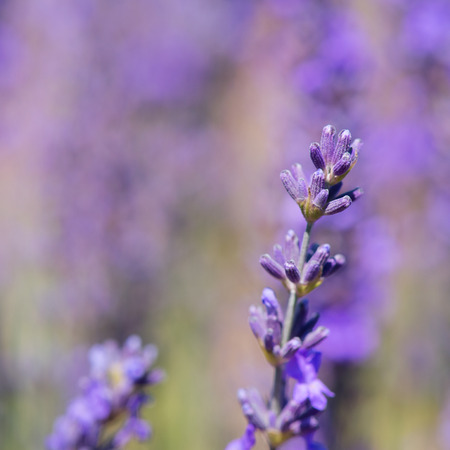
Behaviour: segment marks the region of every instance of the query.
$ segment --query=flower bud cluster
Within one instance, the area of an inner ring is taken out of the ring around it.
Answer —
[[[292,171],[286,170],[282,171],[280,175],[281,180],[286,190],[299,206],[307,222],[311,224],[324,215],[334,215],[348,208],[352,202],[361,195],[362,191],[358,189],[348,193],[338,195],[342,184],[341,182],[354,166],[357,160],[359,151],[362,146],[361,140],[357,139],[351,144],[351,133],[347,130],[343,130],[339,133],[336,144],[335,139],[336,129],[330,125],[326,125],[323,130],[320,144],[312,143],[310,147],[310,156],[317,170],[313,173],[308,187],[305,175],[300,164],[293,164]]]
[[[149,439],[151,432],[150,425],[139,417],[141,407],[150,400],[145,392],[146,388],[161,381],[164,377],[164,372],[159,369],[153,369],[152,366],[157,356],[157,348],[151,344],[143,347],[139,336],[130,336],[121,348],[113,341],[108,341],[100,345],[95,345],[90,351],[90,375],[80,381],[81,394],[70,402],[65,414],[57,419],[54,424],[53,432],[47,439],[46,445],[49,450],[102,449],[121,449],[133,438],[143,441]],[[123,424],[113,435],[108,437],[107,428],[117,423]]]
[[[306,299],[298,303],[295,314],[292,338],[288,342],[296,342],[298,346],[296,351],[290,352],[289,357],[285,357],[287,377],[294,381],[294,386],[290,398],[284,400],[281,411],[277,414],[267,403],[256,389],[240,389],[237,394],[243,413],[247,419],[249,424],[243,436],[239,439],[230,443],[225,450],[237,450],[250,449],[254,444],[254,434],[258,430],[264,433],[271,447],[277,447],[292,437],[301,436],[311,444],[311,448],[321,448],[312,439],[313,434],[318,428],[317,416],[327,407],[327,397],[335,395],[319,380],[318,375],[322,355],[313,348],[327,337],[329,331],[324,327],[314,328],[318,319],[318,315],[308,318],[308,302]],[[250,324],[255,335],[263,348],[265,354],[269,353],[263,345],[264,337],[271,333],[268,325],[269,321],[268,317],[271,313],[278,318],[278,327],[283,328],[278,301],[271,289],[264,289],[262,300],[267,309],[266,322],[257,317],[250,310]],[[272,354],[270,358],[278,359]],[[279,329],[277,333],[283,331]]]
[[[313,244],[308,250],[305,264],[300,271],[299,262],[300,255],[299,240],[296,234],[293,230],[289,230],[285,238],[284,248],[280,245],[275,245],[273,251],[273,256],[265,254],[260,257],[260,264],[269,274],[281,281],[288,291],[296,291],[298,297],[302,297],[306,295],[321,284],[323,280],[334,273],[345,264],[345,257],[339,253],[330,257],[330,246],[327,244],[319,245]]]

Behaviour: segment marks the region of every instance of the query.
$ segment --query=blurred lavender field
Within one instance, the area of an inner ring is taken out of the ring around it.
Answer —
[[[327,123],[350,130],[365,143],[350,179],[365,190],[365,196],[337,221],[332,216],[319,225],[316,236],[347,256],[347,267],[310,298],[312,311],[320,311],[332,334],[324,345],[324,380],[336,394],[322,420],[321,439],[331,450],[450,449],[450,276],[450,3],[446,0],[257,0],[162,0],[3,1],[0,5],[0,192],[2,209],[0,265],[0,448],[41,449],[54,421],[77,391],[77,381],[87,368],[87,349],[109,338],[121,341],[135,333],[158,346],[167,379],[153,390],[156,403],[144,410],[154,429],[152,442],[126,447],[166,450],[220,450],[246,427],[235,394],[239,386],[256,386],[268,391],[272,381],[246,321],[249,305],[257,303],[269,279],[257,262],[260,255],[282,240],[289,227],[301,234],[305,220],[284,193],[278,172],[299,161],[312,174],[308,148]],[[264,441],[255,448],[266,449]]]

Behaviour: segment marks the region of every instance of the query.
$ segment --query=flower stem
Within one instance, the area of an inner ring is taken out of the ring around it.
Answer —
[[[285,400],[285,389],[286,385],[284,371],[284,366],[277,366],[275,370],[273,388],[271,400],[271,409],[277,414],[282,410]],[[298,299],[295,288],[290,293],[284,322],[281,346],[284,346],[289,339],[291,334],[293,323],[295,307]],[[307,251],[309,244],[312,226],[312,223],[308,223],[304,232],[300,252],[298,265],[300,272],[301,272],[305,263]],[[274,450],[272,446],[270,450]]]
[[[282,340],[281,346],[284,346],[290,338],[293,323],[295,307],[298,299],[295,289],[290,292],[290,294],[284,322]],[[301,247],[298,265],[300,273],[301,273],[306,260],[306,256],[309,244],[312,226],[312,223],[308,223],[304,232]]]

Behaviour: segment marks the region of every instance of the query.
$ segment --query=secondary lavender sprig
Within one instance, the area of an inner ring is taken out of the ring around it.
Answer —
[[[288,291],[295,290],[298,297],[302,297],[318,287],[328,277],[334,273],[345,264],[345,256],[338,254],[331,256],[330,251],[330,247],[327,243],[322,245],[314,244],[310,245],[307,251],[305,261],[300,261],[300,253],[299,240],[296,234],[293,230],[289,230],[286,235],[284,248],[278,244],[274,246],[273,255],[265,254],[260,257],[260,263],[265,270],[275,278],[279,279]],[[301,262],[304,262],[304,266],[300,269]]]
[[[263,290],[262,301],[264,308],[252,306],[250,310],[249,324],[267,360],[275,369],[273,388],[269,399],[264,399],[256,389],[240,389],[237,395],[248,424],[247,429],[242,437],[229,443],[226,450],[250,450],[255,443],[255,432],[262,432],[272,450],[294,437],[303,436],[308,450],[317,450],[325,448],[313,439],[319,424],[317,418],[327,405],[327,397],[335,396],[318,377],[322,354],[315,348],[329,335],[329,329],[318,325],[319,314],[309,315],[309,304],[304,296],[321,285],[324,279],[336,272],[345,262],[345,257],[339,254],[331,256],[329,244],[310,244],[311,231],[314,223],[324,215],[337,214],[349,207],[362,193],[359,187],[341,195],[342,181],[356,163],[361,143],[359,138],[351,143],[351,133],[347,130],[341,131],[335,140],[336,129],[328,124],[323,130],[320,144],[314,142],[310,147],[310,156],[316,168],[308,185],[300,164],[293,164],[292,171],[286,170],[281,173],[281,180],[288,193],[299,206],[306,221],[306,227],[301,243],[294,231],[290,230],[286,236],[284,246],[274,245],[273,256],[265,253],[260,259],[261,265],[269,274],[280,281],[289,293],[287,308],[284,314],[273,291],[267,288]]]
[[[130,336],[121,349],[114,340],[93,346],[89,352],[90,372],[88,376],[80,380],[81,393],[69,405],[64,415],[55,420],[52,434],[47,438],[46,446],[50,450],[111,450],[122,449],[133,438],[144,441],[151,437],[151,426],[140,417],[140,409],[151,400],[146,391],[148,387],[160,382],[165,376],[163,370],[152,368],[157,356],[157,348],[151,344],[143,347],[140,337]],[[111,432],[110,427],[116,432]]]

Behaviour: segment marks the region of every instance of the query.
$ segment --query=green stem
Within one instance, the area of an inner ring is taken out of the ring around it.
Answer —
[[[273,388],[270,406],[273,411],[277,414],[281,411],[284,402],[286,386],[284,372],[284,366],[277,366],[275,370]],[[298,299],[295,288],[290,292],[283,329],[281,347],[283,347],[289,339],[291,334],[295,308]],[[309,244],[312,226],[312,223],[308,223],[304,232],[300,252],[298,264],[299,269],[301,273],[306,260],[306,256]],[[275,447],[270,447],[270,450],[275,450]]]
[[[292,328],[295,308],[297,301],[297,297],[295,289],[290,292],[290,295],[286,312],[286,316],[284,322],[282,341],[281,346],[284,346],[290,337]],[[306,259],[306,256],[309,244],[312,226],[312,223],[308,223],[305,231],[303,235],[298,265],[300,273],[302,272]]]

